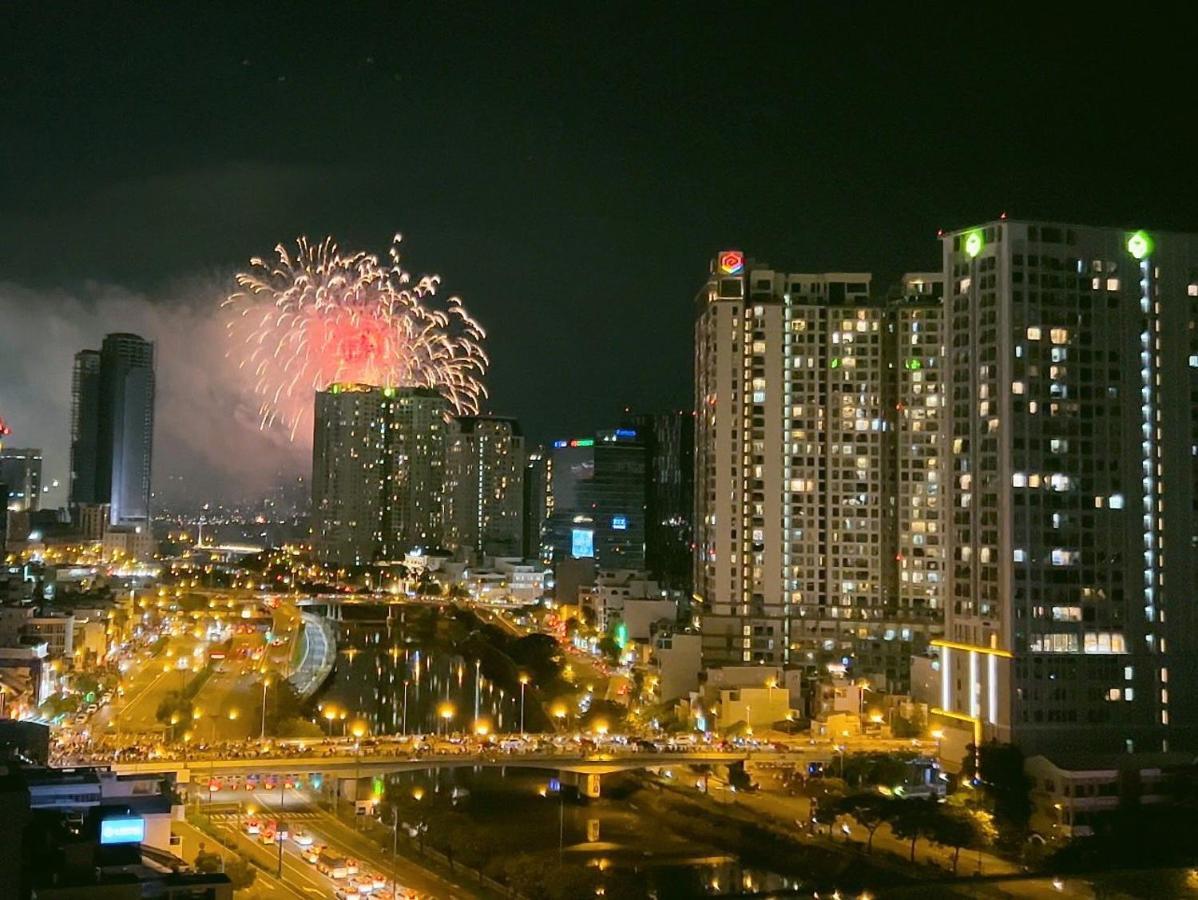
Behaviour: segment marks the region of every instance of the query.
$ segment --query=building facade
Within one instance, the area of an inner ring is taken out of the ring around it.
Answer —
[[[0,446],[0,483],[5,489],[3,509],[16,512],[36,511],[39,507],[42,477],[42,453],[40,449],[28,448],[11,448]]]
[[[1016,742],[1028,753],[1081,746],[1095,752],[1193,750],[1198,722],[1198,698],[1189,688],[1196,676],[1198,624],[1190,587],[1198,576],[1198,462],[1198,236],[1002,220],[943,235],[944,266],[947,288],[947,485],[949,566],[946,633],[940,652],[941,707],[951,716],[972,723],[978,733]]]
[[[630,424],[645,447],[645,504],[646,510],[645,567],[667,586],[690,591],[692,586],[692,551],[693,531],[691,523],[693,512],[694,414],[692,409],[661,414],[645,414],[632,417]]]
[[[524,437],[516,420],[497,416],[460,416],[450,420],[446,449],[445,490],[445,515],[446,543],[449,550],[467,546],[484,556],[523,556],[524,538],[524,486],[525,462]]]
[[[542,548],[542,537],[547,515],[548,491],[548,456],[541,446],[527,453],[523,482],[524,507],[523,512],[523,527],[524,531],[523,556],[527,559],[541,559],[545,558]]]
[[[695,597],[702,603],[704,646],[708,665],[786,665],[821,675],[829,665],[847,667],[890,691],[906,689],[912,653],[940,634],[944,587],[938,431],[942,403],[942,295],[940,274],[907,276],[890,298],[875,296],[869,273],[783,274],[736,251],[725,251],[713,262],[712,275],[698,296],[695,332]]]
[[[134,334],[114,333],[106,336],[99,351],[84,350],[76,355],[72,382],[71,463],[70,499],[73,507],[108,504],[110,525],[149,525],[150,511],[155,384],[153,344]]]
[[[546,561],[552,563],[567,559],[593,559],[601,569],[643,569],[645,562],[645,447],[638,439],[635,429],[619,428],[597,432],[596,437],[555,441],[547,469],[548,490],[543,546]]]
[[[334,384],[317,393],[314,422],[312,490],[312,530],[318,553],[325,561],[346,565],[365,565],[379,560],[400,559],[411,549],[439,547],[444,539],[444,480],[448,401],[430,389],[380,387],[362,384]]]

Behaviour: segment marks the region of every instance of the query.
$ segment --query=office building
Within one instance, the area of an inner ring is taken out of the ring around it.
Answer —
[[[366,565],[379,560],[400,559],[411,549],[439,547],[443,540],[444,478],[448,401],[431,389],[378,387],[364,384],[336,384],[316,393],[314,428],[312,489],[312,528],[317,551],[323,560],[344,565]]]
[[[692,576],[692,545],[694,425],[694,411],[687,410],[660,414],[645,414],[632,417],[628,425],[635,429],[646,453],[645,474],[646,529],[645,534],[645,567],[667,586],[690,591]]]
[[[524,481],[525,466],[524,437],[515,419],[492,416],[460,416],[450,420],[446,446],[445,485],[445,516],[446,544],[449,549],[467,547],[484,556],[519,556],[523,554],[524,538]]]
[[[546,504],[547,515],[543,542],[546,561],[555,564],[564,559],[593,559],[601,569],[643,569],[645,560],[645,448],[634,429],[618,428],[599,432],[595,437],[555,441],[547,469],[548,494]]]
[[[1003,220],[943,235],[947,304],[947,489],[949,566],[946,637],[939,647],[940,706],[982,736],[1014,741],[1028,754],[1076,747],[1095,752],[1194,750],[1197,720],[1198,623],[1190,592],[1198,576],[1198,464],[1198,236]]]
[[[107,504],[110,500],[106,493],[102,497],[98,477],[99,411],[101,355],[99,351],[84,349],[75,354],[73,366],[69,498],[72,509],[87,505]]]
[[[541,446],[527,453],[523,482],[524,507],[523,512],[523,556],[527,559],[541,559],[544,555],[542,551],[542,535],[547,513],[548,491],[548,456]]]
[[[99,351],[84,350],[76,355],[72,386],[71,459],[71,507],[108,504],[110,524],[132,526],[149,524],[155,387],[153,344],[133,334],[107,334]]]
[[[0,446],[0,484],[5,486],[4,494],[0,496],[5,501],[2,508],[19,513],[38,510],[41,490],[42,468],[42,453],[40,449],[26,448],[11,448]]]

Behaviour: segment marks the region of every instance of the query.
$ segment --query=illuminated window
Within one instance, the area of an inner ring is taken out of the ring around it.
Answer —
[[[1029,326],[1026,331],[1026,335],[1029,340],[1037,341],[1041,339],[1041,329],[1037,326]]]

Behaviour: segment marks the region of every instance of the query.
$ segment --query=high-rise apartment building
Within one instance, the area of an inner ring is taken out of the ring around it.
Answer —
[[[868,273],[786,274],[749,262],[739,251],[724,251],[713,263],[711,276],[697,298],[695,330],[695,595],[702,605],[704,664],[800,665],[815,670],[824,661],[850,656],[854,637],[881,621],[887,561],[883,559],[883,398],[885,378],[882,357],[885,309],[871,297]]]
[[[422,388],[385,388],[362,384],[334,384],[316,394],[313,453],[312,498],[313,534],[319,555],[327,561],[350,565],[364,565],[382,559],[398,559],[411,549],[439,547],[444,539],[444,481],[448,402],[437,392]]]
[[[445,489],[445,515],[446,543],[449,548],[470,547],[477,553],[488,556],[523,556],[524,481],[525,465],[524,438],[516,419],[478,415],[450,419],[446,450]]]
[[[553,563],[566,559],[594,559],[601,569],[643,569],[645,561],[645,447],[637,438],[635,429],[619,428],[597,432],[596,437],[555,441],[547,469],[548,491],[543,545],[546,561]]]
[[[17,512],[35,511],[39,508],[42,476],[42,453],[40,449],[26,448],[10,448],[0,445],[0,484],[5,486],[4,494],[0,496],[0,515],[5,510]]]
[[[630,424],[645,447],[646,503],[645,566],[663,586],[690,591],[692,576],[692,543],[694,431],[694,414],[692,409],[661,414],[644,414],[631,417]]]
[[[939,632],[942,585],[936,421],[942,398],[939,276],[909,276],[891,299],[875,297],[868,273],[787,274],[750,261],[736,250],[718,256],[697,301],[695,341],[695,593],[703,608],[703,643],[706,665],[757,663],[801,667],[814,675],[837,663],[894,691],[907,686],[910,653]]]
[[[987,736],[1016,741],[1026,752],[1073,747],[1096,751],[1194,749],[1198,727],[1198,609],[1191,596],[1198,568],[1198,236],[1003,220],[944,235],[948,407],[946,458],[949,560],[946,634],[939,661],[941,707]]]
[[[891,691],[904,692],[910,690],[910,656],[925,651],[929,640],[943,635],[944,597],[947,582],[946,565],[945,508],[941,448],[944,407],[943,278],[941,272],[905,274],[887,301],[882,359],[886,378],[883,408],[886,414],[882,443],[884,472],[882,478],[886,520],[881,531],[884,597],[881,620],[856,638],[853,650],[854,672]]]
[[[84,350],[76,355],[72,382],[71,463],[71,506],[108,504],[111,525],[139,525],[149,523],[155,387],[153,344],[134,334],[114,333],[106,336],[99,351]]]

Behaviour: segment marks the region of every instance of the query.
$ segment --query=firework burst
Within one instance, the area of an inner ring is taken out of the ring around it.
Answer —
[[[482,345],[486,333],[454,296],[434,307],[440,276],[428,275],[415,279],[399,265],[400,235],[393,237],[388,264],[365,252],[343,253],[330,237],[316,244],[300,237],[293,252],[278,244],[275,259],[250,259],[251,271],[236,275],[240,290],[224,300],[232,348],[230,354],[254,376],[261,426],[284,425],[293,437],[311,409],[312,394],[336,382],[359,382],[388,387],[427,387],[442,393],[457,414],[476,414],[487,391],[481,381],[489,362]]]

